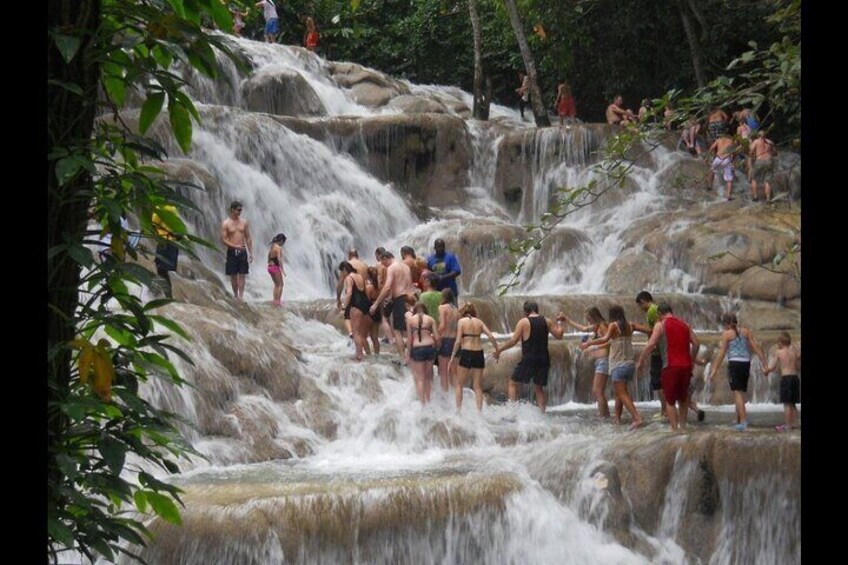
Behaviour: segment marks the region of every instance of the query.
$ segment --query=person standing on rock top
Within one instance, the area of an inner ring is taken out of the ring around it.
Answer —
[[[241,215],[243,208],[242,202],[232,201],[229,216],[222,223],[220,233],[221,240],[226,248],[226,259],[225,274],[231,277],[231,283],[234,295],[237,301],[242,302],[243,298],[246,276],[249,271],[249,263],[253,261],[253,245],[248,223]]]
[[[278,16],[274,0],[261,0],[254,5],[263,8],[263,13],[266,23],[264,33],[265,41],[269,43],[275,43],[277,34],[279,33]]]

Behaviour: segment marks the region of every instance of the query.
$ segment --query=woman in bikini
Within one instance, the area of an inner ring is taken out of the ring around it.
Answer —
[[[438,363],[441,388],[446,393],[452,385],[450,358],[456,341],[457,323],[460,317],[459,310],[454,304],[454,295],[452,289],[446,288],[441,291],[442,297],[442,304],[438,307],[439,319],[439,324],[438,331],[441,338],[441,343],[438,355]]]
[[[463,398],[463,390],[467,377],[471,375],[474,389],[477,410],[482,411],[483,400],[482,381],[483,370],[485,365],[482,347],[481,334],[486,334],[497,352],[499,352],[498,344],[493,334],[483,322],[477,318],[476,308],[473,303],[468,302],[460,309],[460,318],[457,323],[457,335],[450,360],[452,364],[459,351],[459,363],[455,386],[456,407],[460,412]]]
[[[610,415],[607,398],[605,394],[609,373],[609,345],[601,345],[587,350],[588,354],[594,359],[594,371],[592,393],[596,399],[599,413],[602,418],[608,419]],[[557,320],[562,320],[568,325],[582,332],[594,332],[590,339],[597,339],[606,334],[608,328],[608,324],[597,307],[593,306],[586,311],[585,316],[590,325],[582,325],[575,322],[562,313],[558,313]]]
[[[271,277],[274,284],[272,303],[273,306],[281,307],[281,297],[283,290],[285,274],[283,264],[283,252],[282,247],[287,239],[284,233],[278,233],[270,242],[271,246],[267,258],[267,270]]]
[[[418,399],[424,405],[430,402],[430,398],[433,376],[433,362],[436,358],[437,351],[436,347],[439,337],[434,318],[427,314],[427,307],[423,302],[419,302],[414,305],[411,315],[407,319],[407,343],[406,360],[412,372],[415,382]]]
[[[345,272],[342,306],[345,310],[350,304],[350,318],[356,352],[355,359],[360,362],[363,358],[371,323],[369,312],[371,302],[365,293],[366,283],[364,279],[348,261],[343,261],[339,266],[339,270]]]

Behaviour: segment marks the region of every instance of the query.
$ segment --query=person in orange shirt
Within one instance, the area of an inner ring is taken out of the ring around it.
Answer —
[[[304,44],[307,49],[313,52],[315,52],[318,46],[319,39],[319,35],[313,19],[312,17],[306,17],[306,33],[304,39]]]
[[[561,126],[563,124],[565,119],[567,118],[570,124],[576,117],[576,110],[574,98],[572,96],[570,87],[567,82],[563,81],[558,85],[557,96],[555,103]]]

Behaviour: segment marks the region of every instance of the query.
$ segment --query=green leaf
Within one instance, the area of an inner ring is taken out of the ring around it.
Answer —
[[[104,78],[103,85],[109,97],[118,107],[122,107],[124,103],[126,91],[126,86],[123,80],[114,78]]]
[[[78,51],[81,44],[80,38],[61,34],[54,34],[53,39],[56,46],[66,63],[70,62]]]
[[[223,2],[211,1],[211,16],[216,25],[222,30],[226,32],[232,32],[233,26],[233,22],[232,15],[226,7]]]
[[[181,17],[185,17],[185,11],[184,4],[183,0],[167,0],[172,7],[177,15]]]
[[[67,249],[68,254],[71,258],[73,260],[79,264],[87,268],[92,266],[94,262],[91,252],[88,249],[81,245],[70,245]]]
[[[84,93],[82,89],[78,84],[52,79],[48,81],[48,85],[54,85],[69,91],[75,94],[82,96]]]
[[[172,130],[182,151],[187,154],[191,150],[192,127],[190,116],[188,110],[180,103],[172,99],[169,102],[169,117]]]
[[[55,173],[60,186],[64,185],[75,177],[78,172],[83,168],[79,157],[75,156],[72,156],[58,160],[55,167]]]
[[[145,491],[139,489],[135,491],[133,496],[135,505],[139,512],[144,513],[146,512],[147,504],[147,499]]]
[[[58,545],[65,547],[72,547],[74,538],[73,531],[60,522],[60,520],[55,518],[50,518],[48,521],[48,534],[50,538],[58,542]]]
[[[124,465],[127,447],[124,443],[108,437],[99,444],[99,450],[104,460],[112,472],[119,475],[122,470]]]
[[[169,319],[162,316],[155,315],[151,315],[150,318],[166,328],[172,332],[187,340],[191,339],[187,332],[177,323]]]
[[[105,325],[105,333],[114,339],[119,345],[127,347],[133,347],[136,345],[137,341],[136,337],[128,330],[110,325]]]
[[[156,514],[168,522],[174,524],[181,525],[181,519],[178,508],[170,498],[164,495],[154,492],[147,492],[146,496],[148,501]]]
[[[164,103],[165,97],[165,92],[157,92],[148,96],[143,105],[140,113],[139,124],[139,130],[142,134],[146,133],[148,129],[160,112]]]

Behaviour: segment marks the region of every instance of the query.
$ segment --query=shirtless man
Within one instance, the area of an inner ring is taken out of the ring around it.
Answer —
[[[707,130],[708,142],[712,143],[719,138],[720,135],[729,133],[729,115],[720,108],[717,107],[712,109],[707,119]]]
[[[635,122],[638,118],[628,109],[622,108],[623,98],[621,95],[616,95],[613,102],[608,107],[606,110],[606,115],[607,123],[613,125],[617,124],[622,125]]]
[[[391,300],[384,301],[378,305],[381,310],[381,319],[380,326],[385,337],[384,343],[389,343],[393,341],[393,335],[390,321],[391,313]],[[377,271],[377,293],[372,300],[372,304],[378,304],[376,299],[380,292],[384,288],[386,279],[387,271],[386,267],[382,264],[381,260],[382,254],[386,251],[382,246],[375,249],[375,257],[376,261],[374,266]],[[388,301],[388,305],[384,304]]]
[[[411,271],[407,265],[400,261],[396,261],[392,253],[384,251],[381,257],[381,263],[387,268],[385,284],[370,308],[370,313],[374,314],[384,299],[391,296],[392,300],[392,326],[396,349],[403,360],[405,352],[403,334],[407,326],[405,318],[406,310],[406,295],[414,295],[415,289],[412,283]]]
[[[413,248],[410,246],[405,246],[401,248],[401,255],[403,263],[407,265],[410,268],[413,284],[416,288],[420,290],[419,283],[421,273],[417,263],[416,255]]]
[[[225,271],[231,278],[231,283],[236,301],[243,301],[243,296],[246,277],[249,271],[249,263],[253,261],[253,247],[248,222],[240,216],[244,205],[238,201],[233,201],[230,206],[229,217],[224,220],[221,226],[220,234],[221,240],[226,248],[226,264]]]
[[[348,248],[347,261],[364,280],[368,280],[368,266],[358,258],[358,252],[354,247]],[[343,270],[339,270],[337,284],[337,309],[341,310],[341,297],[347,275]],[[350,319],[350,303],[344,310],[345,326],[350,338],[353,337]]]
[[[709,152],[715,155],[708,177],[708,183],[707,190],[712,190],[715,174],[718,170],[722,170],[724,180],[726,185],[726,199],[731,200],[733,180],[735,178],[733,160],[736,148],[733,140],[728,134],[724,133],[719,136],[709,148]]]
[[[760,183],[763,184],[765,193],[765,202],[771,201],[771,187],[770,183],[774,169],[774,162],[772,157],[776,155],[776,149],[774,143],[766,137],[764,130],[759,130],[755,135],[754,141],[750,144],[749,154],[752,160],[752,169],[751,192],[754,201],[758,201],[758,187]]]

